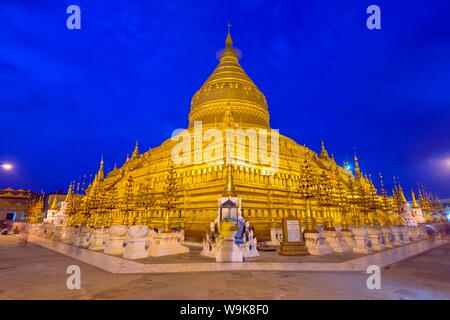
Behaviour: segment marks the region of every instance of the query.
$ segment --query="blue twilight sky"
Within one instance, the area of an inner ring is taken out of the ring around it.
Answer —
[[[234,43],[243,53],[242,65],[267,98],[273,128],[318,152],[322,138],[339,163],[351,158],[356,147],[362,170],[375,175],[381,171],[390,187],[392,176],[397,175],[406,190],[420,181],[445,198],[450,196],[450,2],[446,0],[411,1],[357,0],[316,1],[310,0],[276,1],[253,0],[235,1],[146,1],[116,0],[112,1],[2,0],[0,6],[0,162],[11,162],[17,167],[12,171],[0,170],[0,186],[49,191],[66,188],[71,180],[96,171],[102,153],[108,169],[117,161],[120,166],[139,138],[141,151],[157,146],[177,128],[186,127],[191,97],[217,65],[215,54],[224,44],[227,22],[231,21]],[[81,7],[81,30],[70,31],[66,27],[66,9],[71,3]],[[381,6],[382,30],[368,30],[366,9],[371,3]]]

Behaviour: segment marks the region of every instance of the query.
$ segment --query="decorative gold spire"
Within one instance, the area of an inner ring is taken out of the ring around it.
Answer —
[[[398,188],[398,192],[401,203],[406,203],[407,201],[405,197],[401,186],[399,184]]]
[[[233,168],[231,164],[228,164],[226,168],[227,170],[227,180],[223,195],[225,197],[237,197],[237,193],[235,188],[233,176]]]
[[[325,158],[329,158],[329,156],[327,150],[325,148],[324,142],[322,139],[321,150],[319,157],[323,159]]]
[[[354,167],[356,178],[358,178],[362,177],[361,172],[359,166],[358,159],[355,153],[354,158]]]
[[[132,157],[130,158],[134,159],[139,157],[139,145],[137,140],[136,143],[135,148],[132,154]]]
[[[50,208],[50,210],[56,211],[58,210],[57,201],[57,194],[55,194],[54,197],[52,204]]]
[[[231,108],[236,120],[241,120],[244,125],[248,124],[254,126],[263,127],[265,128],[269,126],[269,116],[267,103],[264,95],[256,86],[243,69],[239,63],[241,54],[239,50],[233,46],[233,42],[230,31],[228,30],[225,42],[225,47],[217,55],[219,59],[219,63],[215,69],[202,86],[193,96],[191,102],[191,108],[189,118],[189,125],[192,126],[195,121],[202,121],[203,125],[214,124],[216,120],[223,119],[226,110]]]
[[[411,191],[412,203],[412,208],[419,208],[419,206],[416,200],[415,194],[414,191]]]
[[[101,157],[100,166],[97,174],[95,178],[96,181],[102,181],[104,178],[104,165],[103,154]]]
[[[74,188],[72,181],[69,186],[68,192],[65,199],[65,202],[70,202],[72,200],[73,190],[73,186]]]
[[[232,24],[228,23],[228,33],[226,38],[225,45],[227,48],[231,48],[233,45],[232,36],[231,38],[230,29],[231,25]]]

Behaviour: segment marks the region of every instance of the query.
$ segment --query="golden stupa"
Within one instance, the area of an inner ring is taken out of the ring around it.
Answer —
[[[173,139],[166,140],[159,146],[140,155],[137,142],[131,157],[119,168],[115,168],[104,177],[103,162],[95,179],[77,205],[72,205],[72,215],[83,214],[91,217],[87,219],[73,216],[69,223],[75,225],[82,223],[107,226],[114,224],[145,224],[155,227],[185,228],[186,238],[201,239],[210,222],[216,218],[218,209],[218,198],[224,195],[224,187],[228,182],[227,173],[233,175],[234,187],[243,204],[243,214],[255,229],[256,234],[261,240],[269,236],[269,226],[279,225],[282,218],[291,215],[299,217],[303,224],[307,213],[311,212],[316,224],[324,224],[328,218],[328,226],[352,224],[353,217],[360,217],[361,223],[397,221],[383,216],[392,208],[391,198],[376,195],[371,180],[360,172],[355,156],[355,176],[348,170],[338,165],[328,154],[323,143],[320,155],[280,133],[279,138],[279,156],[276,171],[270,170],[270,166],[256,161],[245,161],[234,154],[226,153],[231,159],[231,170],[226,170],[225,153],[212,155],[213,161],[195,161],[175,165],[172,161],[173,148],[180,142]],[[199,134],[195,132],[195,124],[201,122],[203,132],[211,128],[224,132],[228,129],[247,129],[270,130],[268,106],[264,95],[249,77],[239,63],[240,53],[234,46],[229,30],[224,49],[219,52],[219,63],[210,76],[192,98],[187,132],[193,134],[192,140],[197,139]],[[321,185],[310,186],[318,196],[304,197],[301,191],[305,186],[304,163],[308,164],[312,181],[323,181],[324,176],[329,182]],[[254,152],[248,140],[237,142],[237,148],[244,148],[246,156]],[[365,208],[358,199],[369,203],[371,191],[375,205]],[[205,139],[199,142],[204,148],[216,142]],[[358,193],[358,186],[367,196]],[[318,195],[323,193],[327,199]],[[362,218],[361,211],[367,216]]]

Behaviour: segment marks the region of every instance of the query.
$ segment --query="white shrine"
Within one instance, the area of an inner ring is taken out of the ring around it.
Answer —
[[[201,254],[208,257],[215,257],[217,262],[241,262],[246,258],[259,256],[257,245],[257,239],[254,235],[253,229],[250,226],[249,222],[245,220],[242,214],[242,199],[238,197],[234,187],[232,165],[227,165],[227,183],[223,194],[218,201],[218,214],[216,219],[210,223],[210,228],[207,232],[203,243],[203,247]]]

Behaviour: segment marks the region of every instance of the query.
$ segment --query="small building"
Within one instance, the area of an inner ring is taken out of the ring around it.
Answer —
[[[0,189],[0,220],[4,220],[7,219],[13,221],[21,221],[25,218],[25,214],[29,199],[32,193],[28,191],[21,189],[15,190],[11,188],[7,188],[5,189]]]
[[[441,199],[441,203],[445,214],[448,220],[450,220],[450,198],[446,198],[448,199]]]
[[[65,194],[58,194],[54,193],[56,194],[50,194],[46,196],[45,204],[44,208],[45,214],[45,219],[50,219],[50,220],[61,210],[61,206],[62,202],[66,199],[67,195]]]

